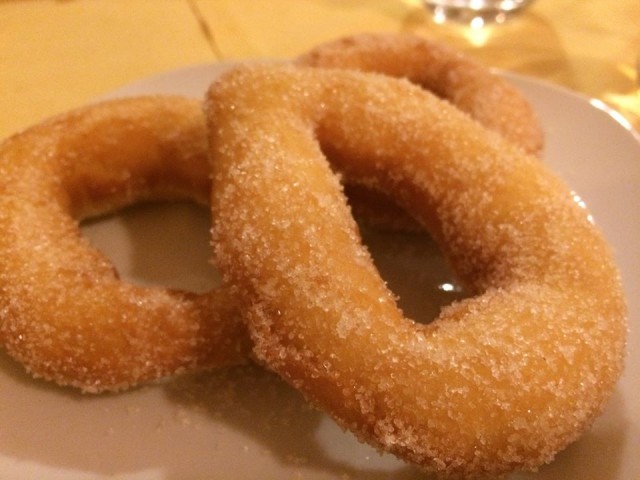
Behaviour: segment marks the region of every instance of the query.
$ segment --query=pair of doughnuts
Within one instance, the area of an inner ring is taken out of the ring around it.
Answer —
[[[194,368],[208,368],[244,361],[250,353],[363,440],[422,467],[446,475],[473,476],[536,468],[579,436],[601,410],[621,370],[625,334],[624,305],[618,275],[605,242],[565,186],[529,153],[539,151],[539,140],[519,146],[484,127],[457,108],[405,80],[363,73],[291,65],[236,69],[214,83],[206,97],[206,127],[199,104],[176,98],[144,98],[110,102],[68,114],[5,141],[0,148],[0,251],[6,259],[0,267],[0,337],[9,352],[36,375],[88,391],[115,390]],[[203,295],[132,286],[120,281],[109,262],[82,239],[76,227],[79,219],[141,200],[187,198],[203,203],[211,195],[215,260],[225,279],[223,286]],[[402,316],[362,245],[335,170],[349,180],[389,196],[433,235],[458,274],[475,296],[445,308],[433,323],[421,326]],[[380,56],[386,66],[401,50],[414,52],[401,69],[381,71],[428,85],[405,72],[418,67],[428,49],[419,40],[399,38],[400,50]],[[464,72],[459,58],[433,78],[453,84]],[[364,36],[361,43],[351,40],[358,63],[376,38]],[[297,63],[322,65],[322,47]],[[440,57],[434,53],[430,68],[440,69]],[[469,92],[487,91],[484,79]],[[395,43],[386,37],[377,48]]]
[[[221,288],[204,295],[160,289],[147,289],[121,282],[110,262],[83,239],[77,228],[79,221],[138,202],[183,198],[208,205],[209,173],[205,120],[199,102],[176,97],[148,97],[107,102],[66,113],[6,140],[0,147],[0,251],[4,259],[0,267],[0,336],[9,354],[25,365],[30,374],[89,392],[119,390],[184,371],[243,362],[251,348],[233,300]],[[443,46],[412,36],[364,35],[322,45],[295,60],[297,64],[316,67],[329,66],[370,70],[375,63],[364,64],[367,58],[379,58],[380,69],[391,75],[407,75],[427,88],[438,88],[438,81],[427,82],[414,74],[427,54],[434,58],[427,66],[445,71],[452,57],[476,71],[483,94],[503,101],[493,101],[495,109],[505,109],[504,105],[522,105],[520,119],[513,124],[531,124],[515,130],[540,131],[532,111],[520,94],[497,77]],[[370,221],[388,227],[409,225],[394,204],[353,185],[352,200]],[[450,96],[452,101],[492,128],[493,117]],[[392,57],[405,59],[405,65],[392,71],[388,66]]]

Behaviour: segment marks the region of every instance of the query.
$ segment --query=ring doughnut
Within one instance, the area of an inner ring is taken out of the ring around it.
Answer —
[[[600,413],[621,372],[626,332],[625,306],[619,276],[607,244],[565,184],[537,160],[427,92],[403,80],[351,71],[264,66],[234,70],[212,84],[205,101],[213,171],[212,202],[215,261],[226,281],[236,287],[257,358],[364,441],[438,474],[470,477],[536,469],[577,438]],[[363,247],[340,186],[323,153],[345,174],[386,192],[432,233],[461,279],[476,295],[445,307],[432,324],[416,324],[403,316]]]
[[[444,44],[409,34],[359,34],[320,44],[295,60],[301,65],[328,68],[347,68],[405,78],[447,100],[488,128],[495,131],[530,153],[540,155],[543,147],[543,132],[533,109],[520,92],[505,80],[468,56]]]
[[[184,198],[208,205],[210,184],[206,147],[205,123],[199,102],[176,97],[143,97],[102,103],[59,116],[7,139],[0,146],[0,341],[11,356],[23,363],[32,375],[91,392],[118,390],[185,370],[241,363],[249,352],[249,340],[231,295],[219,288],[203,295],[160,288],[145,288],[120,281],[111,263],[79,234],[78,221],[140,201]]]

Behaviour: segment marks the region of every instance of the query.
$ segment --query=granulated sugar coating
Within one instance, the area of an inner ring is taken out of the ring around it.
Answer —
[[[286,67],[255,67],[236,69],[211,86],[206,104],[212,150],[214,242],[217,265],[248,308],[247,321],[258,358],[363,440],[443,476],[482,477],[518,470],[534,470],[579,437],[600,412],[621,372],[626,331],[624,300],[611,252],[583,209],[573,201],[571,191],[538,161],[480,126],[461,112],[410,83],[371,74]],[[404,317],[373,266],[351,216],[333,169],[389,194],[433,234],[458,275],[475,296],[445,307],[434,322],[423,326]],[[320,152],[332,159],[331,167]]]
[[[30,374],[90,392],[122,389],[181,371],[243,362],[250,344],[231,295],[219,288],[203,295],[158,288],[145,288],[121,282],[111,263],[79,234],[78,223],[82,218],[144,200],[187,198],[204,203],[208,202],[209,181],[204,122],[199,102],[176,97],[150,97],[107,102],[62,115],[6,140],[0,147],[0,338],[10,355],[24,364]]]

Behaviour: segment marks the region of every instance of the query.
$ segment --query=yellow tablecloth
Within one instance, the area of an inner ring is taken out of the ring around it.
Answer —
[[[50,115],[81,105],[100,95],[134,80],[160,72],[198,63],[214,62],[221,59],[292,56],[318,43],[341,35],[366,31],[403,31],[445,40],[468,52],[485,64],[546,80],[604,101],[622,113],[631,124],[640,130],[640,97],[636,67],[640,50],[640,1],[636,0],[539,0],[527,11],[505,24],[477,30],[436,24],[419,0],[40,0],[2,0],[0,7],[0,138]]]

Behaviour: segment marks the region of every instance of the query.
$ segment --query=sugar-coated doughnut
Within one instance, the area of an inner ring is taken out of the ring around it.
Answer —
[[[113,265],[80,234],[78,221],[140,201],[182,199],[208,204],[210,183],[204,122],[200,103],[178,97],[143,97],[110,101],[64,114],[5,140],[0,146],[0,341],[11,356],[23,363],[32,375],[91,392],[117,390],[182,371],[244,362],[250,344],[232,297],[219,287],[203,295],[160,288],[145,288],[120,281]]]
[[[213,173],[212,200],[215,263],[243,303],[256,357],[362,440],[443,476],[479,477],[519,470],[534,470],[580,436],[602,410],[621,372],[626,333],[625,306],[618,273],[608,246],[568,187],[539,161],[472,120],[456,108],[404,80],[350,71],[264,66],[234,70],[212,84],[206,103]],[[434,236],[462,281],[476,294],[444,308],[432,324],[416,324],[402,315],[361,242],[333,168],[389,194]]]
[[[393,34],[378,33],[353,35],[318,45],[298,58],[296,62],[301,65],[329,68],[347,68],[405,78],[449,101],[488,128],[494,130],[526,151],[537,155],[541,153],[544,141],[542,129],[531,105],[515,87],[467,55],[443,43],[410,34]]]

